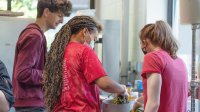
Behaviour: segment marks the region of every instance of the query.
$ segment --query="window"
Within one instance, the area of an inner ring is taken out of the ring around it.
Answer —
[[[16,12],[24,12],[24,17],[34,18],[36,17],[36,13],[37,13],[36,9],[37,1],[39,0],[12,0],[12,1],[10,0],[0,0],[0,10],[7,10],[7,5],[9,1],[11,1],[11,11]]]
[[[7,0],[0,0],[0,11],[3,10],[7,10]]]

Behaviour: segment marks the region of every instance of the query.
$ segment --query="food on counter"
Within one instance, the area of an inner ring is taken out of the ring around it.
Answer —
[[[138,108],[133,112],[144,112],[144,111],[143,107],[140,107]]]
[[[124,104],[129,103],[128,98],[126,96],[122,95],[119,95],[115,97],[111,102],[114,104]]]

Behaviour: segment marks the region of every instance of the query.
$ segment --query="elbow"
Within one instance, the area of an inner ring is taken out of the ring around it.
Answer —
[[[1,110],[0,108],[0,112],[8,112],[9,110],[9,106],[5,106],[7,107],[3,107]]]
[[[9,110],[9,104],[3,92],[1,90],[0,92],[0,106],[1,104],[0,108],[0,112],[8,112]]]

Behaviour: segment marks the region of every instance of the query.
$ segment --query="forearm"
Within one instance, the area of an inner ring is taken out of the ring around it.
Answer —
[[[98,79],[97,78],[96,84],[103,90],[110,93],[116,93],[121,94],[125,92],[125,87],[122,87],[124,86],[118,83],[106,76]]]
[[[104,88],[100,88],[107,92],[112,93],[116,93],[121,94],[125,92],[125,88],[121,85],[115,82],[111,82],[110,85],[109,85]]]
[[[19,82],[22,83],[29,85],[37,85],[35,86],[40,85],[41,85],[42,77],[42,70],[39,70],[31,68],[27,68],[23,69],[20,71],[16,73],[16,77]]]
[[[148,74],[147,77],[147,86],[148,84],[147,93],[147,99],[148,97],[147,102],[145,108],[145,112],[157,112],[160,104],[160,96],[162,81],[161,75],[157,73],[151,73],[153,74]]]
[[[159,107],[159,103],[148,101],[147,101],[145,109],[145,112],[157,112]]]
[[[5,97],[4,93],[0,90],[0,112],[8,112],[9,108],[9,106],[8,102]]]

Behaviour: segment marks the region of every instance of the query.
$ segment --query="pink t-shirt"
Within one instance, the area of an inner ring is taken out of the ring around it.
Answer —
[[[187,97],[188,91],[188,87],[187,71],[184,63],[180,58],[174,59],[172,59],[168,53],[163,50],[157,50],[159,51],[151,52],[149,53],[144,56],[144,60],[142,72],[143,85],[144,89],[144,95],[143,93],[144,99],[144,104],[145,106],[148,99],[147,94],[147,89],[148,87],[147,82],[146,73],[157,73],[161,74],[162,79],[162,83],[160,97],[160,104],[158,112],[186,112]]]
[[[65,49],[64,55],[63,74],[63,82],[62,93],[60,97],[60,101],[58,102],[57,103],[55,109],[54,107],[54,112],[100,112],[100,107],[99,90],[97,86],[95,85],[94,81],[99,78],[105,76],[106,76],[106,74],[102,66],[102,65],[94,51],[89,47],[85,45],[73,42],[70,42]]]

